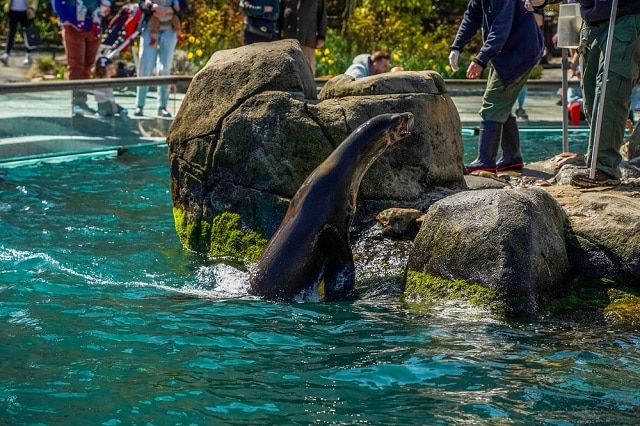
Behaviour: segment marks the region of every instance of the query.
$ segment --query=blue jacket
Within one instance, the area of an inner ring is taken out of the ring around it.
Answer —
[[[483,40],[484,44],[473,61],[485,67],[491,62],[499,78],[504,84],[508,84],[536,65],[543,55],[544,49],[543,35],[536,23],[533,12],[527,11],[522,0],[470,0],[451,49],[461,51],[478,30],[483,29]]]
[[[357,79],[369,76],[371,72],[371,65],[372,63],[370,54],[360,54],[353,59],[352,63],[344,73],[344,74],[349,75]]]
[[[77,15],[78,0],[50,0],[55,13],[58,17],[61,24],[67,22],[84,31],[93,31],[93,15],[95,11],[100,12],[100,6],[101,2],[107,5],[111,4],[111,0],[82,0],[82,3],[87,10],[85,20],[81,22],[78,22]],[[98,35],[100,32],[100,28],[97,28]],[[100,24],[101,19],[95,24]]]
[[[581,9],[581,13],[584,20],[590,23],[595,23],[605,21],[610,19],[611,11],[613,0],[580,0]],[[618,17],[630,14],[636,14],[640,13],[640,0],[619,0],[616,15]]]

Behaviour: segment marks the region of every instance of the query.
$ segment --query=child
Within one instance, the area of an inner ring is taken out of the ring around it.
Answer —
[[[112,88],[100,88],[94,90],[94,93],[98,108],[98,114],[104,117],[110,117],[117,114],[122,118],[128,118],[128,111],[124,108],[115,102],[115,99]],[[116,69],[112,60],[103,56],[97,60],[94,73],[96,78],[111,78],[116,75]]]
[[[171,24],[173,29],[178,37],[179,38],[181,34],[181,23],[178,14],[180,10],[179,0],[172,0],[172,7],[175,13],[171,13]],[[157,43],[158,35],[161,19],[151,14],[149,20],[149,26],[151,37],[149,44],[149,46],[153,46]],[[152,2],[150,0],[146,0],[147,6],[151,6]]]

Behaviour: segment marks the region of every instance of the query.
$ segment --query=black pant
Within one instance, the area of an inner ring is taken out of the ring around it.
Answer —
[[[6,45],[6,53],[8,54],[12,51],[13,44],[17,30],[18,22],[22,28],[26,28],[30,26],[32,21],[28,19],[26,11],[9,11],[8,18],[8,26],[9,30]],[[27,48],[27,52],[33,51]]]

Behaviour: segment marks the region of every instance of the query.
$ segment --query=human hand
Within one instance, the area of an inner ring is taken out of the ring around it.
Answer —
[[[479,77],[482,71],[483,71],[483,67],[475,62],[471,62],[467,70],[466,75],[467,78],[472,79]]]
[[[316,44],[315,48],[318,49],[322,48],[325,44],[325,40],[322,38],[317,38],[316,40]]]
[[[29,20],[33,20],[35,17],[35,12],[33,8],[28,8],[26,12],[27,19]]]
[[[451,67],[451,69],[455,72],[457,72],[459,68],[458,63],[460,52],[456,50],[451,50],[450,54],[449,55],[449,63]]]
[[[273,12],[273,7],[271,6],[264,6],[264,11],[265,13],[269,13]]]

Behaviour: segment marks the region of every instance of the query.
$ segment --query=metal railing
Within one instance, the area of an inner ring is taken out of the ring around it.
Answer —
[[[179,84],[189,84],[194,76],[182,75],[171,75],[169,76],[131,77],[121,78],[78,80],[58,80],[18,83],[8,83],[0,84],[0,94],[37,92],[42,91],[55,91],[117,87],[132,87],[150,85]],[[448,91],[482,89],[486,86],[486,80],[478,79],[471,80],[463,79],[444,79]],[[561,80],[532,80],[527,81],[527,86],[535,90],[554,91],[561,88]],[[315,79],[316,85],[320,88],[326,83],[327,79]],[[569,87],[579,87],[579,81],[569,81]]]
[[[25,93],[45,91],[58,91],[101,88],[118,87],[131,87],[151,85],[160,85],[184,83],[189,84],[194,76],[173,75],[168,76],[130,77],[122,78],[99,79],[77,80],[58,80],[18,83],[10,83],[0,84],[0,94],[21,93]]]

